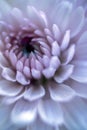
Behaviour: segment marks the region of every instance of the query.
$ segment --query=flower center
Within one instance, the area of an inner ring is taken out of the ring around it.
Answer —
[[[27,37],[27,36],[21,39],[21,44],[23,48],[23,54],[27,54],[27,55],[31,53],[32,51],[33,53],[35,49],[34,48],[31,41],[33,39],[31,37]]]

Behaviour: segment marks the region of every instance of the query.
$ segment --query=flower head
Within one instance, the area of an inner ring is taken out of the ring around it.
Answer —
[[[86,110],[87,86],[87,54],[87,37],[86,39],[87,31],[86,24],[87,8],[85,0],[81,3],[77,0],[72,2],[68,0],[56,1],[50,0],[43,2],[40,1],[36,3],[36,0],[30,0],[26,1],[27,5],[22,1],[16,1],[12,2],[9,0],[7,1],[1,1],[0,34],[0,97],[1,107],[0,111],[2,114],[3,119],[0,123],[2,130],[13,129],[12,127],[14,126],[14,130],[23,128],[27,130],[37,130],[39,126],[41,130],[43,126],[46,130],[51,129],[65,129],[70,130],[74,129],[78,130],[82,129],[86,130],[87,128],[86,124],[87,114]],[[6,9],[4,11],[2,5],[6,5]],[[4,112],[6,113],[6,117],[3,117]]]

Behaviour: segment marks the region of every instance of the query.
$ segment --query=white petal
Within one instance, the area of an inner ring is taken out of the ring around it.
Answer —
[[[37,70],[42,71],[43,67],[41,63],[37,60],[36,59],[35,65],[36,63],[36,68]]]
[[[50,99],[46,99],[48,100],[41,100],[43,101],[39,103],[38,110],[39,114],[43,121],[54,126],[58,124],[61,124],[63,121],[63,115],[62,110],[59,104],[57,103],[59,102],[55,102]]]
[[[1,68],[9,66],[9,64],[7,60],[4,55],[0,52],[0,66]]]
[[[51,43],[51,46],[54,41],[52,37],[48,35],[47,34],[47,39],[50,45]]]
[[[68,64],[73,58],[75,53],[75,45],[73,44],[68,48],[69,49],[65,51],[63,55],[63,61],[62,61],[64,65]]]
[[[26,89],[23,90],[22,88],[22,92],[15,96],[9,96],[8,98],[8,95],[3,97],[2,96],[1,103],[6,105],[10,105],[14,103],[20,99],[23,98],[24,94],[24,90]]]
[[[40,120],[42,119],[37,118],[33,124],[28,125],[27,130],[38,130],[39,127],[39,130],[53,130],[53,129],[54,128],[54,129],[55,130],[60,130],[58,128],[58,127],[57,125],[57,129],[55,129],[56,128],[55,127],[52,127],[52,126],[45,123],[45,125],[43,121]]]
[[[7,80],[14,82],[16,81],[16,75],[14,71],[12,69],[8,68],[3,68],[2,72],[1,76],[2,74],[2,78],[3,77]]]
[[[30,101],[36,100],[44,96],[45,95],[45,91],[43,87],[41,86],[32,86],[27,90],[26,91],[24,95],[24,98]]]
[[[68,21],[68,20],[70,16],[72,9],[72,3],[71,3],[68,1],[61,1],[63,2],[58,3],[60,2],[56,3],[54,10],[52,12],[51,17],[53,21],[55,18],[55,23],[58,24],[58,25],[63,32],[67,27]]]
[[[39,13],[34,7],[30,6],[27,7],[27,12],[29,19],[30,17],[31,22],[32,22],[41,27],[45,27],[46,26],[44,20],[43,19]]]
[[[23,64],[22,61],[18,60],[16,64],[16,68],[17,70],[22,72],[23,68]]]
[[[40,71],[35,69],[33,69],[31,70],[33,78],[38,79],[40,79],[41,75]]]
[[[12,16],[17,20],[15,21],[18,21],[20,25],[23,21],[23,15],[20,9],[16,8],[12,8],[14,9],[11,11]]]
[[[76,48],[75,59],[78,60],[87,60],[87,54],[86,56],[87,50],[87,32],[84,32],[81,36],[79,40],[78,41]]]
[[[14,52],[10,51],[9,56],[11,64],[15,67],[17,62],[17,58]]]
[[[12,121],[16,124],[24,125],[29,123],[33,121],[34,121],[34,120],[36,117],[36,106],[37,102],[29,102],[25,100],[21,99],[23,100],[19,100],[14,107],[12,111],[11,117]]]
[[[2,40],[0,40],[0,51],[4,49],[4,42],[3,44]]]
[[[59,72],[54,76],[54,80],[59,83],[61,83],[65,81],[65,80],[69,78],[73,71],[74,67],[73,65],[67,65],[65,66],[61,66],[63,67],[59,68]]]
[[[61,46],[61,50],[63,51],[68,47],[70,40],[70,30],[66,31],[66,32],[63,39]]]
[[[78,44],[85,43],[83,44],[87,43],[87,31],[85,31],[85,33],[84,31],[78,41]]]
[[[50,61],[50,65],[49,66],[55,69],[59,69],[58,68],[60,65],[60,61],[57,56],[52,56],[52,57]]]
[[[34,32],[35,34],[41,37],[44,37],[44,35],[42,31],[38,29],[37,28]]]
[[[29,78],[31,76],[30,72],[30,68],[26,66],[24,66],[23,72],[25,76]]]
[[[55,24],[53,24],[52,29],[55,40],[59,41],[61,33],[59,27]]]
[[[1,80],[0,83],[0,95],[11,96],[15,96],[21,92],[22,90],[22,86],[18,85],[17,83],[13,83],[9,81],[3,80]]]
[[[51,67],[44,69],[42,72],[44,76],[48,79],[54,76],[56,69]]]
[[[68,83],[68,85],[76,92],[76,95],[80,96],[80,97],[87,98],[87,83],[80,83],[75,81],[75,80],[69,80],[70,81],[70,83]],[[67,83],[66,83],[67,84]]]
[[[43,63],[45,67],[48,67],[49,66],[50,58],[48,56],[44,55],[43,56]]]
[[[25,0],[16,0],[14,1],[10,0],[6,0],[10,6],[15,7],[22,9],[22,11],[25,11],[26,6],[28,5],[30,0],[26,0],[26,3]]]
[[[30,84],[30,80],[27,80],[23,74],[21,72],[17,71],[16,78],[16,79],[20,84],[25,85]]]
[[[6,122],[7,124],[7,120],[10,114],[10,112],[12,108],[13,107],[3,106],[0,105],[0,127],[2,130],[6,130],[1,128],[3,128],[2,124],[3,125],[5,125]]]
[[[8,3],[7,1],[3,0],[4,1],[1,0],[0,3],[0,11],[3,15],[7,15],[5,14],[8,13],[11,9],[11,8]],[[4,6],[5,8],[6,9],[3,8]]]
[[[57,42],[55,40],[52,44],[52,55],[57,56],[61,55],[60,54],[60,48]]]
[[[75,65],[74,71],[73,72],[71,76],[70,77],[75,80],[82,83],[87,83],[87,64],[84,64],[80,63],[79,65]]]
[[[75,95],[76,95],[74,90],[68,86],[64,84],[57,84],[53,83],[55,84],[50,84],[49,87],[50,95],[51,97],[54,101],[58,101],[63,102],[71,100]]]
[[[76,98],[74,99],[68,103],[63,105],[63,107],[62,107],[64,112],[64,116],[65,120],[64,118],[65,123],[64,123],[67,128],[67,129],[74,130],[86,130],[87,128],[87,122],[86,124],[87,120],[87,116],[85,115],[87,115],[87,111],[85,110],[87,110],[87,106],[85,102],[79,98]]]
[[[78,7],[74,12],[71,17],[69,23],[71,24],[69,26],[71,27],[69,27],[71,31],[71,37],[73,37],[77,35],[81,30],[84,22],[84,11],[82,7]]]

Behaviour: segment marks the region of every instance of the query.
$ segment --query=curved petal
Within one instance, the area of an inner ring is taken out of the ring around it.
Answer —
[[[45,123],[40,120],[42,119],[37,118],[35,122],[33,124],[29,125],[28,124],[27,130],[39,130],[37,129],[42,130],[59,130],[58,126],[57,125],[55,129],[55,125],[54,127]]]
[[[73,58],[75,53],[75,44],[73,44],[65,51],[64,52],[61,59],[62,60],[62,64],[65,65],[69,63]]]
[[[9,65],[9,64],[7,60],[4,55],[0,52],[0,67],[2,68],[10,66]]]
[[[87,128],[87,122],[86,124],[87,120],[87,105],[83,102],[84,101],[79,98],[76,98],[74,99],[68,103],[64,104],[62,108],[63,108],[64,114],[64,123],[67,128],[67,129],[74,130],[86,130]]]
[[[16,124],[24,125],[29,123],[35,120],[37,112],[36,111],[36,106],[37,102],[28,102],[28,101],[21,99],[23,100],[19,100],[15,105],[12,111],[11,117],[12,121]]]
[[[0,83],[0,95],[9,96],[15,96],[21,92],[22,90],[22,86],[21,86],[16,83],[10,82],[5,80],[1,80]]]
[[[78,41],[78,43],[79,45],[83,43],[85,43],[86,45],[87,41],[87,31],[85,31],[85,33],[84,31]]]
[[[16,82],[16,76],[15,72],[11,69],[10,68],[6,68],[4,67],[1,74],[3,78],[6,78],[4,79],[8,80],[12,82]]]
[[[87,98],[87,83],[83,83],[75,82],[77,81],[70,79],[72,80],[70,80],[67,82],[65,83],[68,85],[77,93],[75,94],[81,97],[86,98]]]
[[[70,65],[62,66],[59,68],[59,73],[58,71],[54,77],[54,80],[58,83],[62,83],[63,82],[67,79],[69,78],[73,71],[74,67],[75,66],[68,64]]]
[[[5,106],[1,106],[0,104],[0,128],[2,128],[1,126],[5,125],[5,123],[6,123],[8,118],[10,114],[10,112],[12,109],[12,107]],[[3,130],[4,129],[2,129],[2,130]]]
[[[16,78],[17,81],[23,85],[25,85],[30,84],[30,80],[27,80],[23,74],[21,72],[17,71]]]
[[[79,64],[75,65],[74,70],[70,77],[72,77],[70,78],[81,83],[87,83],[87,62],[85,65],[84,63],[86,62],[79,62]]]
[[[49,0],[45,1],[37,0],[39,1],[35,0],[26,0],[26,3],[25,0],[17,0],[11,1],[13,0],[7,0],[10,5],[14,7],[17,7],[23,10],[23,11],[27,8],[24,8],[28,5],[33,6],[38,9],[46,11],[46,12],[51,10],[51,8],[54,4],[55,3],[54,0]]]
[[[6,16],[7,13],[11,10],[11,6],[9,6],[8,2],[6,0],[2,0],[0,1],[0,12],[4,15]],[[3,8],[3,7],[5,7]],[[4,9],[5,8],[5,9]]]
[[[45,95],[45,91],[43,87],[41,86],[32,86],[27,90],[26,91],[24,95],[24,98],[30,101],[36,100],[44,96]]]
[[[71,31],[71,37],[73,37],[77,35],[81,30],[84,23],[84,11],[82,7],[78,7],[73,13],[71,16],[69,23],[69,27]],[[76,20],[75,21],[75,19],[76,19]]]
[[[81,36],[79,40],[77,41],[76,52],[75,56],[75,60],[85,60],[86,62],[87,58],[87,54],[86,56],[87,50],[87,31],[85,31]]]
[[[63,102],[71,100],[74,96],[75,98],[75,94],[76,95],[74,90],[67,85],[63,84],[51,84],[49,87],[50,95],[53,100]]]
[[[55,102],[50,99],[46,99],[48,100],[43,100],[39,103],[38,107],[38,111],[40,116],[43,121],[54,126],[58,124],[61,124],[63,121],[63,115],[62,110],[60,104],[57,103],[59,102]]]
[[[58,25],[63,32],[67,27],[68,23],[68,22],[72,9],[72,3],[71,3],[68,1],[63,1],[59,3],[56,3],[56,4],[53,8],[51,15],[51,20],[54,22],[55,19],[55,23],[58,24]]]
[[[70,41],[70,30],[68,30],[66,31],[64,36],[60,47],[63,52],[68,46]]]

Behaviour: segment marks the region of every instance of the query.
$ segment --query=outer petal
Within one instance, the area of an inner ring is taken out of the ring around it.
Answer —
[[[27,90],[26,91],[24,95],[24,98],[30,101],[36,100],[44,96],[45,95],[45,91],[43,87],[41,86],[32,86]]]
[[[87,59],[87,54],[86,56],[87,50],[87,31],[85,31],[81,36],[77,42],[76,51],[75,57],[74,60],[83,61],[81,60],[86,61]]]
[[[7,2],[6,0],[1,0],[0,3],[0,12],[4,15],[6,16],[6,12],[7,14],[11,9],[11,8]],[[3,9],[3,7],[4,7],[4,8]]]
[[[58,101],[63,102],[71,100],[73,97],[74,99],[75,94],[76,95],[74,90],[67,85],[63,84],[51,84],[49,87],[50,94],[51,98],[55,101]]]
[[[42,120],[49,124],[53,125],[54,126],[58,124],[61,124],[63,121],[63,115],[61,107],[58,103],[59,102],[55,102],[50,99],[45,99],[47,100],[42,100],[39,105],[38,107],[38,111],[40,116]]]
[[[53,8],[51,15],[51,20],[57,24],[58,24],[58,25],[63,32],[67,27],[68,22],[72,8],[72,3],[71,3],[67,1],[64,1],[60,3],[56,3],[56,4]]]
[[[71,37],[73,37],[77,35],[81,30],[84,23],[84,11],[82,7],[78,7],[73,13],[71,16],[69,23],[69,27],[71,31]],[[76,19],[76,20],[75,21],[75,19]]]
[[[79,97],[87,98],[87,83],[81,83],[74,81],[76,80],[70,80],[69,78],[68,82],[65,83],[70,86],[76,93],[76,95],[81,96]]]
[[[63,105],[64,117],[65,121],[64,119],[64,123],[67,128],[67,129],[72,130],[86,130],[87,128],[87,122],[86,124],[87,120],[87,105],[83,102],[84,101],[79,98],[76,98],[74,99],[68,103],[67,103]]]
[[[37,129],[42,130],[59,130],[58,127],[59,126],[55,126],[57,127],[56,129],[54,125],[54,127],[50,126],[51,125],[45,124],[45,123],[40,120],[42,119],[37,118],[35,122],[27,127],[27,130],[39,130]]]
[[[1,80],[0,83],[0,95],[9,96],[15,96],[21,92],[22,90],[22,86],[21,86],[16,83],[10,82],[5,80]]]
[[[81,83],[87,83],[87,62],[79,62],[79,64],[76,64],[73,72],[71,76],[70,77],[76,81],[80,82]]]
[[[22,125],[23,124],[24,125],[29,123],[33,121],[34,121],[34,120],[36,116],[36,106],[37,102],[26,102],[28,101],[21,99],[23,100],[20,100],[18,101],[13,109],[11,116],[12,121],[16,124],[18,124]]]
[[[20,8],[24,10],[26,9],[24,8],[28,5],[34,6],[36,8],[41,10],[48,11],[49,10],[50,12],[51,8],[51,4],[53,6],[55,2],[53,1],[55,0],[48,0],[46,1],[42,0],[44,1],[40,0],[36,1],[38,0],[26,0],[26,3],[25,0],[17,0],[11,1],[13,0],[7,0],[11,6],[15,7],[15,6]]]

